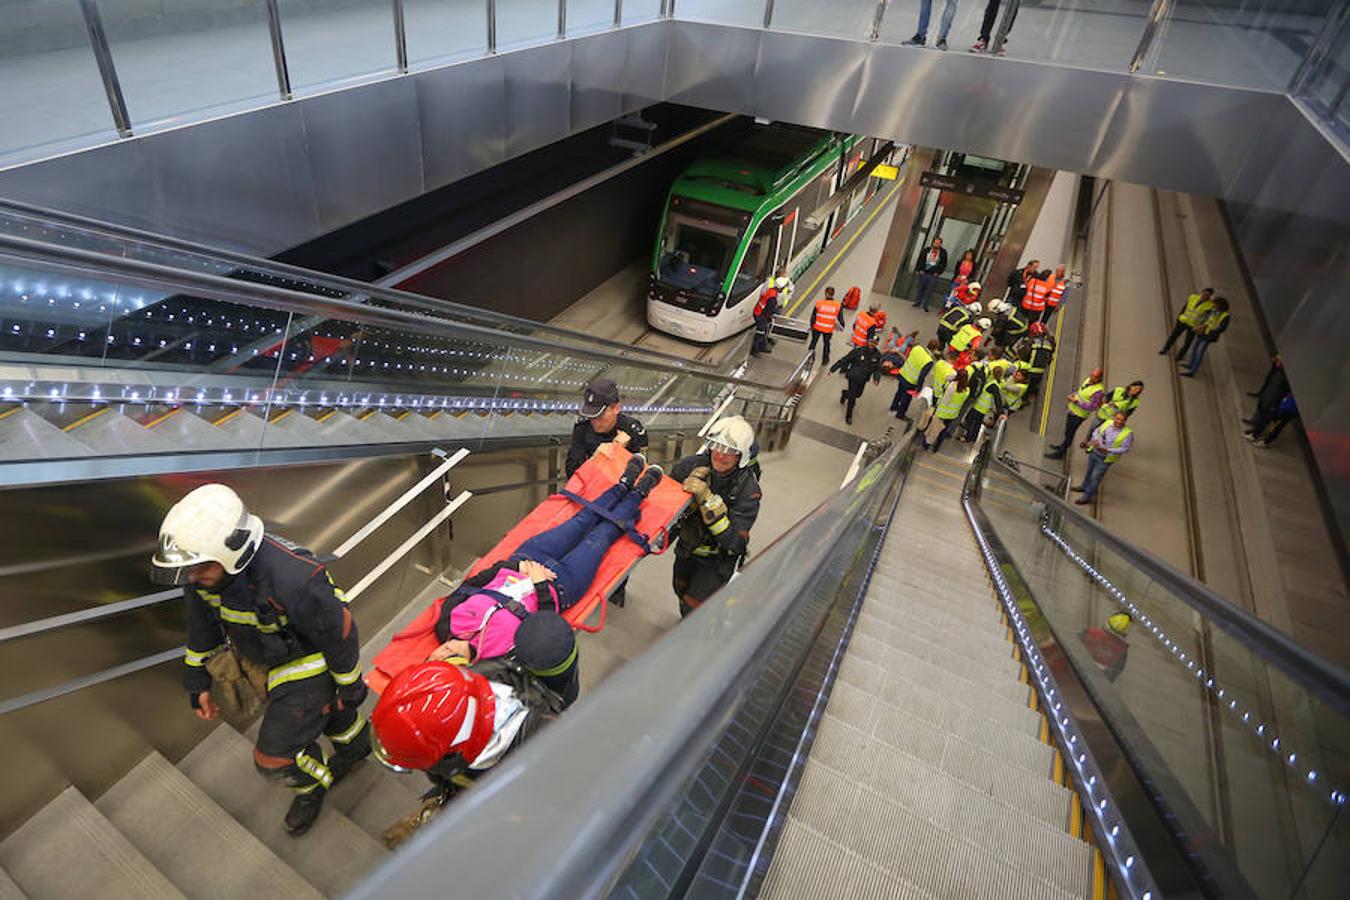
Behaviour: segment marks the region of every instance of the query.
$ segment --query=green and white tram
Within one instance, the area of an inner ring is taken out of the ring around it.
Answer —
[[[668,197],[652,262],[646,319],[653,328],[697,342],[714,342],[751,327],[754,303],[764,282],[782,267],[793,279],[805,270],[876,190],[877,178],[866,178],[852,188],[854,195],[821,216],[816,215],[883,143],[873,139],[775,123],[755,126],[719,153],[693,162],[673,184]]]

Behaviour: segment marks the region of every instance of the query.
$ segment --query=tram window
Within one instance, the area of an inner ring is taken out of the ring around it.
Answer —
[[[736,246],[735,234],[726,234],[680,218],[673,216],[666,233],[659,273],[660,280],[677,288],[713,295],[719,293],[727,264]]]
[[[734,307],[768,277],[768,271],[772,256],[772,237],[778,225],[766,218],[761,224],[750,244],[740,267],[733,282],[731,294],[727,302],[727,308]]]

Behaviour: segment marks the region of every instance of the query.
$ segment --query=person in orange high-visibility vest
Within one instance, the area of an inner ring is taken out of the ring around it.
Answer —
[[[828,365],[830,358],[830,346],[833,333],[844,329],[844,322],[842,314],[842,303],[835,299],[835,288],[826,286],[824,298],[815,304],[812,320],[812,334],[808,350],[814,352],[818,339],[823,341],[821,361],[823,365]]]
[[[1045,299],[1045,308],[1040,321],[1048,325],[1063,300],[1068,284],[1065,274],[1065,266],[1061,264],[1055,270],[1050,280],[1051,284],[1050,289]]]
[[[869,334],[878,328],[877,314],[879,308],[875,305],[870,305],[867,310],[859,312],[855,317],[851,339],[854,347],[866,347]]]
[[[1053,284],[1049,281],[1050,271],[1045,270],[1028,279],[1025,292],[1022,299],[1021,307],[1027,314],[1029,321],[1034,322],[1039,320],[1046,307],[1046,302]]]

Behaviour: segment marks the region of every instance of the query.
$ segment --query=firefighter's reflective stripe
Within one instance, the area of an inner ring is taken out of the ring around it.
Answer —
[[[333,580],[330,573],[325,570],[325,575],[331,587],[333,588],[334,594],[338,600],[344,603],[348,603],[349,602],[344,590],[338,587]]]
[[[564,660],[556,666],[546,669],[539,670],[535,669],[529,669],[530,672],[537,677],[544,678],[555,676],[563,673],[576,662],[578,651],[576,644],[574,643],[572,650]]]
[[[325,788],[330,787],[332,782],[332,773],[325,764],[302,750],[296,754],[295,760],[297,765],[303,772],[311,777]]]
[[[333,678],[336,683],[340,685],[349,685],[358,681],[361,676],[361,669],[359,664],[348,672],[331,672]]]
[[[691,555],[703,557],[710,557],[720,554],[720,548],[715,545],[701,544],[694,548]]]
[[[197,667],[203,667],[209,658],[219,652],[225,650],[225,645],[221,644],[211,649],[204,651],[195,651],[190,648],[185,648],[185,655],[184,660],[187,665]]]
[[[347,744],[356,738],[366,726],[366,719],[358,717],[351,726],[338,734],[329,736],[330,740],[336,743]]]
[[[301,680],[328,672],[328,666],[322,653],[314,653],[273,668],[269,671],[267,681],[267,688],[269,692],[282,684]]]
[[[707,526],[710,533],[714,535],[719,535],[728,529],[730,525],[729,519],[725,514]]]
[[[265,633],[275,633],[288,623],[288,619],[284,615],[278,616],[278,623],[264,623],[259,620],[257,613],[251,611],[239,610],[221,605],[219,609],[219,615],[223,621],[235,624],[250,625]]]

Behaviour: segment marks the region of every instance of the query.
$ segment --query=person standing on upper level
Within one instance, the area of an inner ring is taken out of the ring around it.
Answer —
[[[929,311],[929,295],[938,280],[947,269],[948,256],[940,237],[934,237],[929,248],[920,255],[915,271],[918,275],[918,283],[917,296],[912,305],[921,308],[924,313]]]
[[[913,46],[922,47],[926,45],[927,33],[932,10],[933,0],[920,0],[919,16],[917,30],[914,36],[902,44],[906,46]],[[951,29],[958,4],[958,0],[946,0],[940,24],[936,48],[941,51],[948,50],[947,39]]]
[[[822,365],[828,365],[830,360],[830,349],[832,334],[845,328],[841,302],[835,299],[835,288],[826,286],[824,297],[815,304],[812,320],[812,333],[808,350],[814,352],[819,339],[823,342],[821,361]]]
[[[1185,377],[1194,377],[1199,369],[1209,346],[1217,342],[1231,322],[1228,301],[1221,296],[1214,299],[1214,305],[1200,325],[1193,330],[1196,338],[1196,342],[1189,361],[1180,374]]]
[[[1003,39],[1003,43],[996,47],[991,45],[994,28],[1002,0],[987,0],[978,39],[972,46],[969,52],[975,53],[988,51],[1000,56],[1005,55],[1006,33]],[[1019,6],[1019,0],[1013,0],[1008,16],[1008,33],[1010,33],[1016,17]]]
[[[1133,450],[1134,432],[1126,423],[1127,415],[1123,412],[1116,412],[1111,421],[1103,423],[1094,430],[1088,440],[1079,445],[1089,452],[1088,467],[1081,485],[1071,488],[1075,492],[1083,494],[1074,503],[1084,505],[1091,503],[1107,470],[1123,456]]]
[[[1048,327],[1050,322],[1063,300],[1068,287],[1068,283],[1065,273],[1065,266],[1061,264],[1057,266],[1053,274],[1050,278],[1050,289],[1045,301],[1045,308],[1040,321]]]

